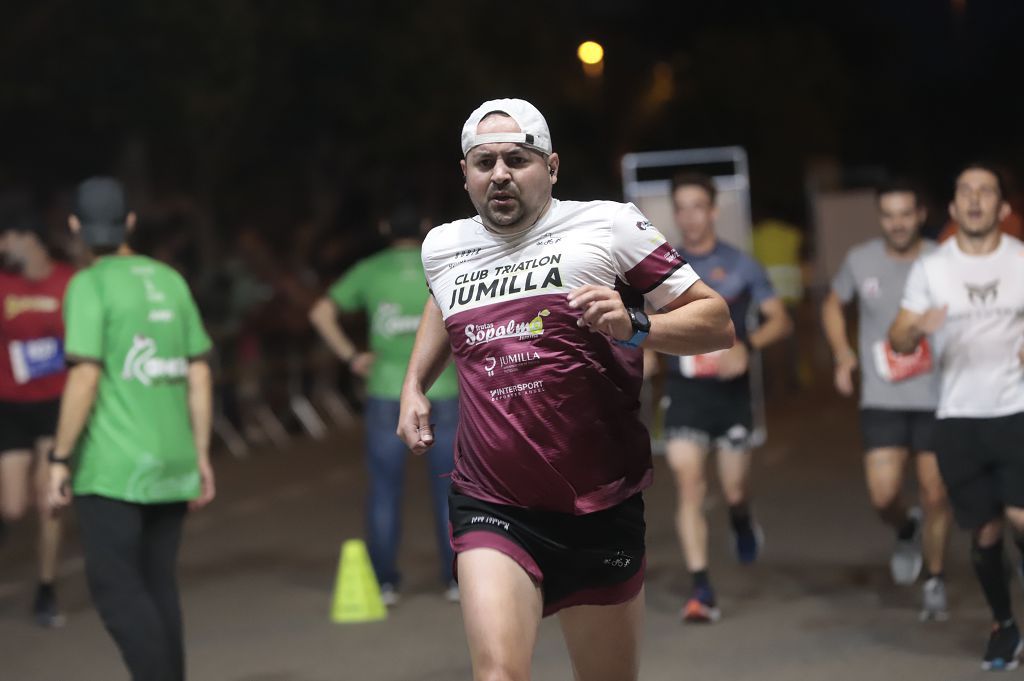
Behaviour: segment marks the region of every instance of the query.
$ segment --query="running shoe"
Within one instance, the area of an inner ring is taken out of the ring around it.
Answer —
[[[893,581],[900,585],[912,585],[918,578],[923,568],[922,545],[922,516],[920,508],[914,507],[907,516],[915,523],[914,534],[908,539],[898,539],[890,561],[890,568]]]
[[[53,588],[40,585],[37,589],[36,595],[33,607],[33,615],[35,620],[38,625],[44,628],[58,628],[64,626],[66,619],[64,615],[58,609]]]
[[[922,608],[919,617],[922,622],[929,621],[945,621],[949,618],[947,597],[944,578],[933,576],[926,580],[922,589]]]
[[[397,605],[400,600],[400,595],[396,586],[390,583],[385,583],[380,586],[381,602],[387,607],[392,607]]]
[[[713,623],[718,621],[721,615],[720,610],[716,605],[713,591],[710,586],[696,586],[693,590],[690,597],[684,605],[682,612],[682,618],[685,622],[694,623]]]
[[[451,603],[460,603],[460,591],[457,581],[452,580],[449,584],[444,593],[445,600]]]
[[[1008,671],[1017,668],[1020,656],[1024,647],[1017,625],[1011,621],[1002,625],[994,623],[981,666],[984,671]]]
[[[739,528],[732,527],[737,559],[740,564],[746,565],[754,563],[757,559],[764,545],[764,534],[761,526],[752,519]]]

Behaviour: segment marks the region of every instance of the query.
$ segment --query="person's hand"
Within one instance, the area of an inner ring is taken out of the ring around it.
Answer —
[[[632,321],[619,293],[610,287],[589,284],[575,289],[568,294],[569,306],[574,309],[582,310],[583,314],[577,322],[578,326],[602,333],[616,340],[627,341],[634,336]]]
[[[944,324],[947,317],[948,307],[944,306],[940,308],[931,308],[927,310],[920,316],[915,324],[916,329],[925,335],[929,335],[938,331]]]
[[[837,360],[834,372],[834,382],[837,390],[843,397],[849,397],[853,395],[854,389],[853,373],[856,369],[858,365],[857,356],[852,352],[847,352],[841,358]]]
[[[216,489],[214,472],[208,458],[201,458],[198,463],[198,467],[200,476],[200,492],[199,496],[189,502],[189,509],[194,511],[202,508],[209,504],[216,497]]]
[[[433,426],[430,422],[431,408],[430,402],[422,392],[415,392],[408,390],[403,392],[401,399],[399,419],[396,433],[414,455],[420,455],[427,451],[434,443]]]
[[[350,370],[353,374],[362,378],[368,377],[371,371],[376,356],[370,352],[359,352],[350,360],[348,365]]]
[[[738,377],[744,374],[749,368],[749,352],[745,343],[741,342],[736,342],[733,346],[721,355],[718,362],[718,377],[722,380],[730,380]]]
[[[69,466],[64,463],[49,463],[47,495],[45,502],[49,510],[54,513],[58,512],[68,506],[71,502],[71,474]]]

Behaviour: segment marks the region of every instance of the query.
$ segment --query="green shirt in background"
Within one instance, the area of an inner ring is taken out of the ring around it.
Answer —
[[[105,256],[73,277],[65,294],[66,354],[71,361],[96,361],[102,368],[95,405],[75,450],[76,464],[73,486],[76,495],[92,494],[135,503],[163,503],[189,500],[199,495],[200,481],[188,407],[188,361],[206,354],[212,347],[187,284],[175,270],[146,256]]]
[[[359,262],[331,287],[328,294],[340,310],[348,312],[366,311],[370,323],[369,348],[375,357],[366,391],[371,397],[398,400],[401,390],[422,312],[429,295],[418,247],[391,247]],[[453,365],[449,365],[428,392],[428,397],[435,399],[452,399],[458,396],[457,376]]]

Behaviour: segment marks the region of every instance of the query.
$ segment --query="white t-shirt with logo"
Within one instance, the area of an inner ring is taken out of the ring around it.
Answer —
[[[941,375],[940,403],[936,414],[940,418],[963,417],[990,418],[1024,412],[1024,371],[1019,356],[1024,340],[1024,242],[1003,234],[998,247],[991,253],[979,256],[965,254],[959,247],[955,238],[949,239],[934,252],[919,259],[914,265],[908,278],[902,306],[909,311],[920,314],[931,308],[947,307],[947,318],[943,328],[934,336]]]
[[[617,288],[628,306],[662,308],[683,294],[699,278],[657,229],[632,205],[605,201],[575,202],[553,200],[548,211],[530,230],[511,236],[489,232],[477,217],[441,225],[430,232],[423,244],[422,257],[428,283],[445,321],[459,377],[460,417],[452,482],[457,492],[497,503],[576,514],[588,513],[619,504],[651,483],[650,437],[639,419],[639,393],[642,380],[642,350],[615,346],[607,336],[576,326],[582,312],[568,306],[567,292],[589,283]]]

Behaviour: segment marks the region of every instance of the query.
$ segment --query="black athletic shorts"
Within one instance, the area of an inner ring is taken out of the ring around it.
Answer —
[[[946,486],[957,523],[964,529],[973,530],[994,519],[1001,517],[1005,506],[1024,507],[1024,412],[1007,416],[992,418],[947,418],[937,420],[935,447],[941,474]]]
[[[34,402],[18,402],[0,401],[0,453],[18,450],[34,450],[38,439],[55,436],[59,411],[60,399]]]
[[[869,408],[861,408],[861,428],[865,451],[887,447],[898,447],[905,448],[912,452],[934,452],[934,432],[936,422],[933,411],[905,410]]]
[[[541,588],[543,596],[543,615],[548,616],[564,608],[579,605],[612,605],[627,602],[638,594],[643,584],[645,560],[645,526],[643,497],[638,493],[617,506],[585,515],[574,515],[495,504],[462,495],[452,490],[449,494],[449,503],[452,545],[456,555],[456,575],[458,553],[476,548],[492,548],[514,559]]]
[[[666,383],[666,392],[669,402],[664,419],[665,439],[682,439],[695,442],[704,447],[718,447],[739,450],[751,449],[752,443],[752,411],[749,381],[746,376],[727,381],[720,381],[708,379],[691,379],[670,375]]]

